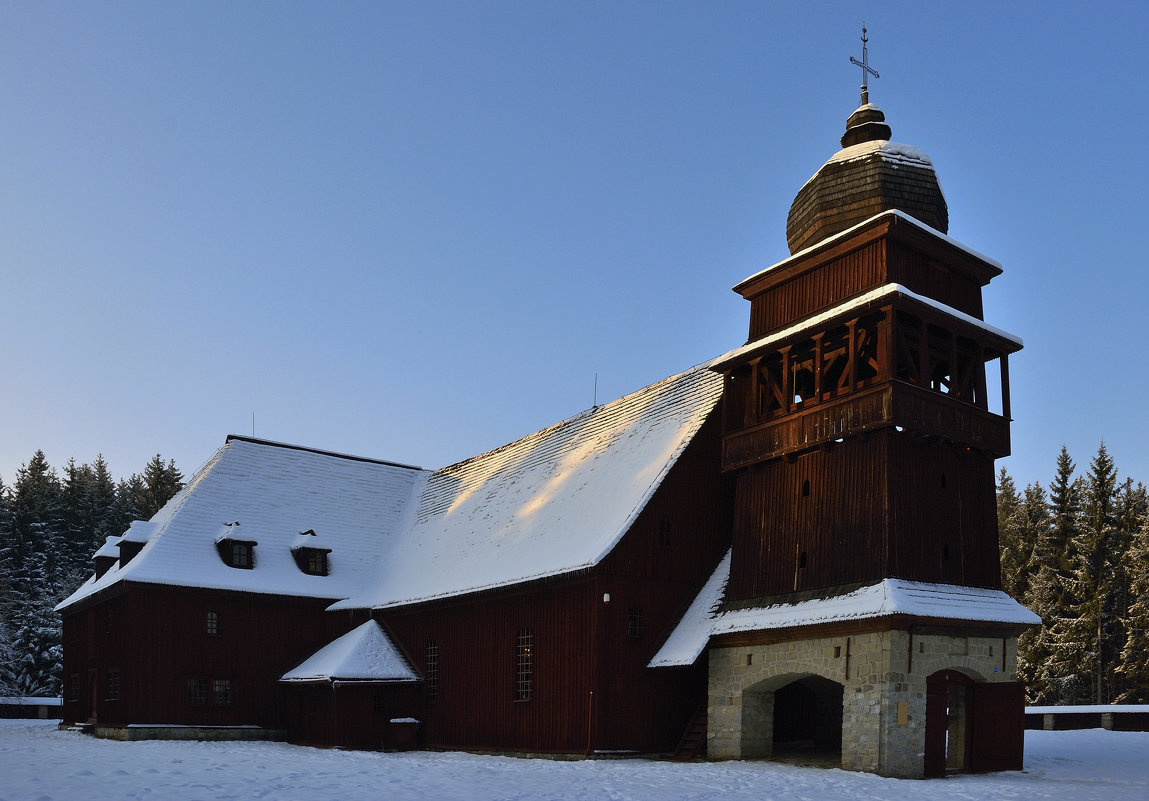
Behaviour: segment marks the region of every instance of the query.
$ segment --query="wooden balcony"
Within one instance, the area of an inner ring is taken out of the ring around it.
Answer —
[[[828,444],[840,439],[884,428],[897,426],[915,434],[936,437],[992,453],[997,458],[1008,456],[1010,451],[1008,419],[933,390],[925,389],[899,381],[878,384],[820,403],[808,402],[790,414],[776,417],[748,428],[728,433],[723,440],[722,470],[728,471]]]

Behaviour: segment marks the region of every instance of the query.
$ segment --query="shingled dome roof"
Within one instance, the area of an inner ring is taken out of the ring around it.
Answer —
[[[889,141],[891,130],[882,111],[871,103],[865,103],[851,114],[841,141],[842,146],[799,191],[787,216],[787,240],[792,255],[883,211],[899,209],[941,233],[948,233],[948,209],[931,162],[924,152],[914,147]]]

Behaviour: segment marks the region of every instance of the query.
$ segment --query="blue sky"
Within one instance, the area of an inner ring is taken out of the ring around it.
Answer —
[[[797,190],[837,148],[846,118],[858,102],[861,15],[870,29],[871,100],[885,110],[895,140],[922,147],[934,161],[950,207],[950,235],[1005,265],[985,293],[987,321],[1022,337],[1027,347],[1012,359],[1014,456],[1003,462],[1020,483],[1048,479],[1062,443],[1084,469],[1103,438],[1124,474],[1149,482],[1145,337],[1147,121],[1142,41],[1149,14],[1139,3],[1065,3],[459,2],[0,3],[0,474],[7,483],[38,447],[57,465],[104,454],[116,476],[139,470],[158,451],[190,474],[233,432],[266,438],[435,468],[494,447],[585,409],[611,399],[717,355],[745,341],[749,306],[729,287],[787,255],[784,217]]]

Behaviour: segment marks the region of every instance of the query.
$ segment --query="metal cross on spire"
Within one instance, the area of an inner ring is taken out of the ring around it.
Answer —
[[[863,44],[862,54],[863,53],[861,62],[852,56],[850,58],[851,63],[861,68],[862,72],[861,97],[861,105],[868,105],[868,78],[871,74],[875,79],[880,77],[877,71],[871,68],[868,63],[867,36],[867,30],[863,22],[861,41]]]

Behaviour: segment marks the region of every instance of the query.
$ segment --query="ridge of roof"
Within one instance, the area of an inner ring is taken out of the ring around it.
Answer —
[[[414,470],[424,470],[420,467],[396,462],[325,450],[312,447],[269,440],[235,434],[228,434],[225,440],[225,444],[235,440],[260,445],[308,452],[324,456],[383,465]]]

